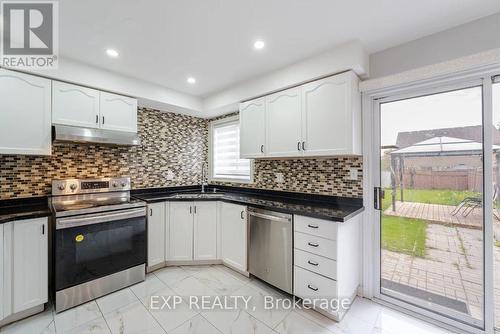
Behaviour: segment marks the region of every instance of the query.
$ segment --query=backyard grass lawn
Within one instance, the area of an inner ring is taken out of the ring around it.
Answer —
[[[447,205],[458,205],[464,198],[477,196],[479,193],[468,191],[460,191],[441,189],[404,189],[404,198],[405,202],[414,202]],[[391,195],[391,188],[385,188],[385,197],[382,204],[384,210],[390,206],[392,200]],[[400,200],[400,191],[398,188],[397,191],[396,200]]]
[[[419,257],[424,257],[426,252],[425,246],[426,240],[426,231],[427,223],[423,220],[383,215],[382,224],[382,246],[383,248],[391,251],[403,253]]]

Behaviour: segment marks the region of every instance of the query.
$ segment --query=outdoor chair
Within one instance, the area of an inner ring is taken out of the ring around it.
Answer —
[[[475,209],[482,206],[482,195],[477,196],[469,197],[464,198],[456,207],[451,213],[454,217],[462,211],[461,215],[464,217],[468,217]],[[493,204],[497,200],[498,194],[498,187],[494,184]],[[493,211],[495,217],[500,221],[500,216],[495,208]]]

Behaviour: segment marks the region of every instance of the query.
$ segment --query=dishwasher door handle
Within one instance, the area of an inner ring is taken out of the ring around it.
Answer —
[[[249,215],[264,219],[276,221],[286,222],[287,221],[291,221],[291,219],[290,218],[286,218],[270,215],[259,213],[251,211],[247,211]]]

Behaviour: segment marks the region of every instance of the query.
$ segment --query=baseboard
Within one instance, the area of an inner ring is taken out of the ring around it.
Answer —
[[[21,312],[16,313],[9,316],[0,321],[0,328],[6,325],[10,324],[14,322],[34,315],[43,312],[45,308],[45,304],[42,304]]]
[[[236,268],[233,266],[223,261],[221,261],[222,264],[227,267],[247,277],[250,277],[250,273],[246,271],[241,271],[240,269]]]

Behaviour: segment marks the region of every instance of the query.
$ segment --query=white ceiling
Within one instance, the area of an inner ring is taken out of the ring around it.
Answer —
[[[234,84],[263,74],[324,51],[349,40],[359,39],[370,53],[378,51],[500,11],[500,0],[426,0],[412,1],[390,0],[150,0],[87,0],[83,1],[61,0],[60,5],[60,55],[196,96],[205,97],[229,87]],[[121,52],[118,59],[110,59],[105,54],[105,49],[112,47]],[[259,37],[267,43],[263,51],[253,50],[253,43]],[[188,76],[195,76],[198,82],[191,86],[185,81]]]

